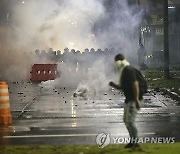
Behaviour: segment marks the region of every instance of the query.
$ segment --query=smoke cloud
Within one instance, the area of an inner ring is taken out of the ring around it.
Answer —
[[[12,18],[12,26],[14,30],[16,38],[16,44],[21,47],[27,49],[28,45],[29,50],[33,50],[37,48],[42,50],[43,49],[47,49],[51,47],[56,50],[58,49],[63,50],[65,47],[78,49],[82,50],[85,47],[97,47],[93,42],[91,37],[93,36],[92,30],[92,26],[95,21],[103,14],[104,10],[102,5],[99,0],[93,0],[89,1],[79,0],[74,1],[74,0],[63,1],[63,0],[58,1],[54,0],[31,0],[21,4],[15,5],[13,9]]]
[[[9,12],[7,12],[7,24],[0,25],[0,50],[1,54],[0,67],[0,78],[6,80],[12,81],[29,79],[29,74],[31,67],[34,63],[47,63],[47,60],[41,60],[31,53],[37,49],[46,51],[50,48],[63,51],[65,47],[82,51],[86,48],[93,48],[98,49],[113,48],[115,49],[113,53],[109,55],[105,62],[103,60],[101,67],[105,63],[108,69],[112,69],[112,67],[107,65],[112,65],[113,58],[115,54],[120,52],[125,54],[128,59],[135,63],[136,59],[135,59],[137,44],[137,28],[141,21],[141,10],[137,11],[137,5],[129,5],[126,0],[116,0],[112,1],[106,0],[40,0],[24,0],[22,4],[22,1],[13,2]],[[78,84],[80,80],[88,76],[82,74],[82,72],[76,75],[69,74],[68,68],[69,64],[59,64],[58,68],[63,72],[61,79],[65,85],[73,85],[74,83]],[[88,77],[95,78],[100,75],[96,72],[104,71],[98,69],[92,73],[95,74]],[[88,63],[93,61],[91,56],[85,59]],[[72,56],[68,61],[71,63]],[[102,83],[105,79],[105,76],[102,80]],[[113,72],[109,71],[110,75]]]

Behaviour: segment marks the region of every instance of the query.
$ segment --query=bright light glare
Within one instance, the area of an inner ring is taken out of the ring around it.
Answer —
[[[170,6],[167,8],[172,9],[176,8],[174,7],[176,6]]]

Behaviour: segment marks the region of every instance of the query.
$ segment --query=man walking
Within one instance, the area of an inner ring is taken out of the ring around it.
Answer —
[[[138,74],[136,69],[134,67],[130,66],[129,62],[126,60],[122,54],[119,54],[115,56],[115,63],[117,68],[118,68],[120,76],[119,79],[119,84],[115,84],[114,82],[110,82],[109,85],[115,88],[120,90],[120,89],[124,92],[125,98],[124,111],[124,115],[123,119],[129,133],[131,140],[131,142],[124,147],[127,148],[132,148],[139,147],[139,143],[138,145],[136,142],[138,136],[138,132],[137,129],[135,125],[135,120],[137,113],[138,109],[139,111],[141,106],[142,100],[142,94],[139,87],[139,83],[137,75]]]

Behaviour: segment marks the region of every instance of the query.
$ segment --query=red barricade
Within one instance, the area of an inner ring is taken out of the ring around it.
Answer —
[[[57,78],[58,76],[59,78],[59,74],[57,70],[57,64],[35,64],[32,66],[31,77],[31,81],[37,82],[42,81],[53,80]]]

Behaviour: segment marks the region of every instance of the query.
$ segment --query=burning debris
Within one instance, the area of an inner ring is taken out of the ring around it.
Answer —
[[[89,99],[88,98],[88,96],[90,92],[89,85],[88,87],[87,83],[83,82],[81,83],[77,86],[77,88],[74,93],[73,96],[74,97],[79,97],[85,100]]]

